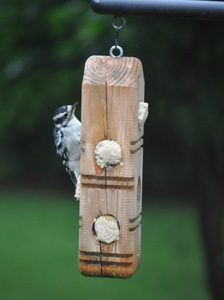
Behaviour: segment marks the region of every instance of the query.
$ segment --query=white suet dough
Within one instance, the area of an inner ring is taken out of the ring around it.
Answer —
[[[109,244],[113,242],[118,240],[120,232],[118,223],[115,217],[114,217],[110,215],[104,215],[106,216],[101,216],[96,219],[94,223],[94,228],[97,240],[104,243]]]
[[[98,165],[102,168],[110,168],[120,163],[122,158],[122,154],[120,145],[115,141],[111,140],[103,140],[96,145],[95,150],[94,152],[97,165]]]
[[[140,101],[142,102],[139,103],[138,118],[138,123],[140,131],[142,128],[143,130],[144,124],[148,116],[148,103]]]

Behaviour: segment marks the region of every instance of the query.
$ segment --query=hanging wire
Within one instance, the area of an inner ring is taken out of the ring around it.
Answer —
[[[126,22],[124,18],[125,17],[117,16],[113,16],[112,21],[112,26],[115,30],[115,43],[110,49],[109,53],[111,57],[122,57],[124,52],[122,47],[118,44],[120,44],[119,35],[120,29],[121,31],[126,24]]]

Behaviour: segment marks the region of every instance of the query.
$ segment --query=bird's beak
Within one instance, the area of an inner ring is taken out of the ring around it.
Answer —
[[[77,107],[79,103],[77,102],[73,104],[72,107],[72,113],[74,113],[76,108],[77,108]]]

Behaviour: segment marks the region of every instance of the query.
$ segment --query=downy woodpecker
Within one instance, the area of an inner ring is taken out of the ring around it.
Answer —
[[[79,120],[75,117],[75,113],[76,107],[78,103],[73,104],[75,105],[65,105],[58,108],[55,112],[53,116],[54,128],[54,139],[56,150],[57,155],[61,158],[62,162],[70,176],[73,183],[76,186],[80,173],[81,144],[81,124]]]

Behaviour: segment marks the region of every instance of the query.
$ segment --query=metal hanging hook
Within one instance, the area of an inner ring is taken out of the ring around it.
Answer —
[[[119,31],[123,29],[123,28],[126,24],[124,17],[118,16],[113,16],[112,21],[112,26],[115,30],[115,45],[113,45],[110,49],[109,53],[111,57],[122,57],[123,55],[123,50],[121,46],[119,44]],[[118,53],[116,54],[115,55],[115,50]]]
[[[113,16],[112,21],[112,27],[116,30],[120,30],[126,25],[126,21],[125,21],[124,17],[120,16]]]

